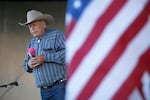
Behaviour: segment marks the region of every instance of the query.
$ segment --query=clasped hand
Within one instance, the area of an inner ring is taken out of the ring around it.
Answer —
[[[39,66],[40,64],[44,63],[45,59],[45,56],[44,55],[40,55],[40,56],[33,57],[29,60],[28,65],[30,68],[34,68]]]

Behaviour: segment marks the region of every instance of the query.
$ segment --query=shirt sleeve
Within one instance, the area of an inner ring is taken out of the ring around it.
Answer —
[[[45,62],[48,62],[61,64],[65,64],[65,42],[64,33],[60,31],[55,31],[58,32],[55,39],[55,42],[54,47],[56,47],[52,49],[54,50],[49,50],[46,52],[44,52],[45,58]]]
[[[28,62],[30,58],[30,56],[28,54],[28,49],[30,46],[30,42],[28,45],[27,51],[24,62],[24,70],[27,72],[32,73],[33,69],[28,66]]]

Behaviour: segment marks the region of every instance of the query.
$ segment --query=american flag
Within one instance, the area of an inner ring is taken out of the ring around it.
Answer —
[[[67,4],[66,19],[66,44],[67,50],[66,55],[67,71],[67,75],[68,79],[66,89],[66,100],[122,100],[150,100],[150,0],[68,0]]]

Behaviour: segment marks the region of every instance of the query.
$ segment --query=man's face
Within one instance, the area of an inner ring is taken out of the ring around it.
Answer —
[[[41,20],[37,21],[35,21],[29,24],[28,23],[28,27],[32,36],[34,37],[38,37],[42,36],[43,32],[44,33],[46,26],[46,25],[45,21]]]

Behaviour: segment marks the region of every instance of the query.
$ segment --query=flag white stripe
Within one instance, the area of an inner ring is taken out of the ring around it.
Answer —
[[[94,72],[98,66],[103,60],[107,55],[111,49],[118,39],[127,28],[137,16],[141,11],[143,8],[144,4],[140,3],[143,5],[137,7],[137,10],[130,9],[132,8],[134,3],[136,3],[131,0],[130,2],[126,4],[123,8],[114,19],[112,22],[110,22],[104,31],[101,37],[103,38],[99,38],[95,45],[94,46],[88,54],[81,63],[78,68],[74,74],[70,79],[68,86],[68,90],[72,90],[70,91],[72,92],[68,91],[72,94],[74,94],[74,97],[78,95],[79,94],[81,90],[86,84],[88,80]],[[123,23],[125,24],[120,24],[120,21],[121,23],[123,19],[124,21],[124,17],[129,15],[129,13],[131,13],[133,14],[129,16],[131,17],[127,17],[125,22]],[[119,28],[117,30],[113,30],[118,26],[119,24]],[[78,81],[77,81],[79,77],[83,80]],[[77,85],[76,89],[72,89]],[[114,33],[116,34],[113,34]],[[99,55],[101,56],[98,56]]]
[[[70,23],[72,19],[72,17],[70,13],[66,13],[65,21],[65,25],[67,28]]]
[[[140,93],[137,88],[135,88],[129,97],[128,100],[143,100],[141,95],[140,94]],[[148,100],[147,98],[146,100]]]
[[[91,31],[99,16],[105,11],[107,7],[111,2],[113,0],[106,0],[102,2],[104,3],[99,3],[99,0],[95,0],[91,1],[91,2],[82,14],[76,25],[73,30],[69,38],[67,39],[66,44],[67,48],[66,61],[69,62],[70,62],[70,61],[75,53],[75,51],[77,51],[81,46],[84,42],[88,36],[90,31]],[[101,6],[101,9],[97,9],[97,6]],[[94,14],[90,13],[94,11]]]
[[[149,40],[150,34],[149,35],[150,31],[149,25],[150,27],[150,21],[148,21],[148,22],[145,26],[133,40],[128,46],[124,53],[120,58],[117,63],[113,66],[113,68],[107,75],[103,80],[103,81],[100,86],[99,86],[95,92],[95,93],[92,97],[93,100],[99,99],[96,97],[101,97],[101,99],[105,100],[110,99],[119,88],[132,72],[134,68],[135,68],[139,58],[150,46],[150,38]],[[107,90],[107,92],[103,92]],[[130,61],[129,59],[130,57]],[[118,73],[119,72],[121,73]]]
[[[142,92],[143,90],[144,95],[146,100],[150,100],[150,73],[147,71],[145,71],[143,75],[141,80],[143,85]]]

